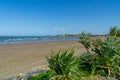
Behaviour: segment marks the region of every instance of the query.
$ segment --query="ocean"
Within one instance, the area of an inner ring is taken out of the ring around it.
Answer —
[[[23,43],[36,42],[41,42],[54,41],[64,41],[75,40],[79,40],[79,38],[74,36],[0,36],[0,44],[10,44],[19,43]]]

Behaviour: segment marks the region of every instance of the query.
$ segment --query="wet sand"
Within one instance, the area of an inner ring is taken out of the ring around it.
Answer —
[[[59,51],[61,49],[63,50],[67,48],[73,48],[77,49],[75,51],[75,55],[79,55],[85,52],[85,50],[81,44],[76,41],[54,41],[52,42],[43,42],[27,43],[11,44],[0,44],[0,78],[6,78],[11,76],[15,76],[21,73],[25,73],[33,71],[37,69],[39,69],[43,67],[47,67],[47,62],[45,56],[49,56],[52,49],[55,52]]]

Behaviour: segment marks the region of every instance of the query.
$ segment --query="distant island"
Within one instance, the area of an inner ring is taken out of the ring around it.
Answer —
[[[55,36],[59,36],[64,37],[66,36],[79,37],[82,35],[79,33],[77,34],[59,34]],[[96,34],[90,33],[86,33],[89,37],[93,37],[102,36],[108,36],[108,34]]]

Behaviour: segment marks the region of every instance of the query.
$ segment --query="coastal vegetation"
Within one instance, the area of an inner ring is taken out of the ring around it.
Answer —
[[[81,32],[80,40],[79,42],[85,47],[86,51],[83,55],[75,57],[74,54],[74,50],[68,49],[64,51],[60,51],[56,54],[54,55],[50,55],[50,57],[47,57],[48,65],[49,63],[48,67],[51,69],[48,72],[42,73],[38,75],[33,77],[32,80],[89,80],[95,80],[99,79],[101,80],[104,78],[108,79],[113,78],[117,80],[117,79],[119,80],[120,78],[120,40],[119,42],[120,36],[120,28],[116,27],[111,28],[109,32],[109,36],[105,39],[104,40],[100,39],[91,40],[88,35],[83,32],[82,34]],[[44,77],[45,75],[45,79]]]
[[[85,32],[81,33],[79,43],[83,44],[84,48],[85,46],[86,51],[87,52],[80,56],[74,56],[74,49],[68,49],[64,51],[60,51],[56,54],[54,55],[50,55],[50,57],[47,57],[48,65],[49,63],[48,67],[50,68],[48,72],[42,73],[38,75],[33,77],[32,80],[99,80],[97,79],[101,80],[106,79],[106,80],[110,79],[119,80],[120,78],[120,43],[119,39],[120,35],[120,28],[116,27],[112,27],[109,32],[109,36],[105,39],[104,40],[99,38],[92,40],[88,37],[90,36],[84,33]]]
[[[75,48],[69,48],[65,50],[61,50],[55,54],[52,50],[52,54],[51,52],[50,56],[46,56],[46,59],[48,63],[48,69],[38,70],[21,76],[13,77],[5,80],[120,80],[120,28],[115,26],[110,29],[109,33],[106,37],[102,38],[99,37],[91,38],[91,36],[87,34],[89,33],[82,32],[79,38],[78,44],[82,44],[86,51],[86,52],[81,54],[82,53],[78,52],[79,54],[75,55]]]

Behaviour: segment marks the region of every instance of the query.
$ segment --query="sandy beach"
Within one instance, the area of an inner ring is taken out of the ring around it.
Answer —
[[[11,76],[15,76],[21,73],[25,73],[33,71],[37,69],[39,69],[43,67],[47,67],[47,62],[45,56],[49,56],[52,49],[55,52],[59,51],[61,49],[71,48],[75,48],[76,49],[75,51],[75,55],[79,55],[85,52],[85,50],[81,44],[76,41],[54,41],[52,42],[43,42],[27,43],[11,44],[0,44],[0,78],[6,78]]]

